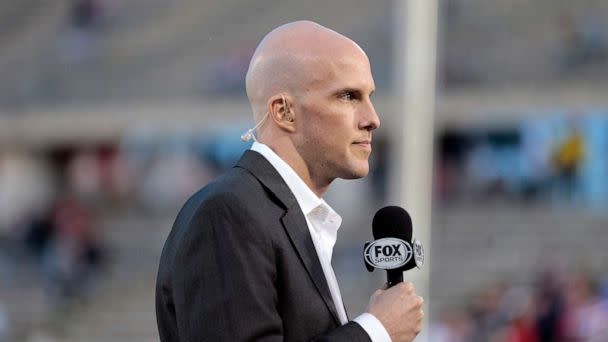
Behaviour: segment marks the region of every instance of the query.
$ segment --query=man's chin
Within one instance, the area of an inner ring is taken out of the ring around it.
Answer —
[[[369,166],[367,165],[364,167],[354,168],[349,170],[349,172],[345,172],[343,176],[339,178],[346,179],[351,179],[349,180],[355,179],[359,179],[365,177],[369,174]]]

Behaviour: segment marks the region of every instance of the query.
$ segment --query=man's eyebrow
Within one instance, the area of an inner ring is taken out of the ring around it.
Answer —
[[[362,91],[362,90],[356,87],[342,87],[344,88],[337,89],[335,93],[340,94],[348,92],[360,94],[364,93]]]
[[[337,90],[333,93],[339,95],[350,92],[359,97],[363,96],[367,93],[364,90],[356,87],[345,87],[337,89]],[[369,93],[370,98],[374,93],[376,89],[372,89]]]

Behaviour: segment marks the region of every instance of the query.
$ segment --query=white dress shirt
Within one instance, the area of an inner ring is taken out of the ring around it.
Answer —
[[[293,193],[305,217],[311,237],[321,264],[334,303],[342,324],[348,323],[348,319],[344,307],[338,284],[331,263],[332,253],[337,237],[337,233],[343,219],[322,199],[318,197],[305,183],[294,170],[273,151],[268,146],[255,141],[250,149],[263,155],[278,172]],[[364,313],[352,320],[359,324],[368,334],[373,342],[391,342],[390,336],[380,321],[374,316],[368,313]]]

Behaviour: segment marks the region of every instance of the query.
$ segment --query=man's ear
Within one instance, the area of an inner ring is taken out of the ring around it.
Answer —
[[[271,119],[282,129],[289,132],[295,132],[295,115],[292,108],[291,103],[291,98],[282,94],[278,94],[271,97],[268,102],[268,112]]]

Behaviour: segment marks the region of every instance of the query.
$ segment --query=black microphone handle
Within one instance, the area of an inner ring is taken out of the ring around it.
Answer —
[[[399,283],[404,281],[403,270],[399,269],[395,269],[397,270],[387,270],[387,278],[388,288],[389,288]]]

